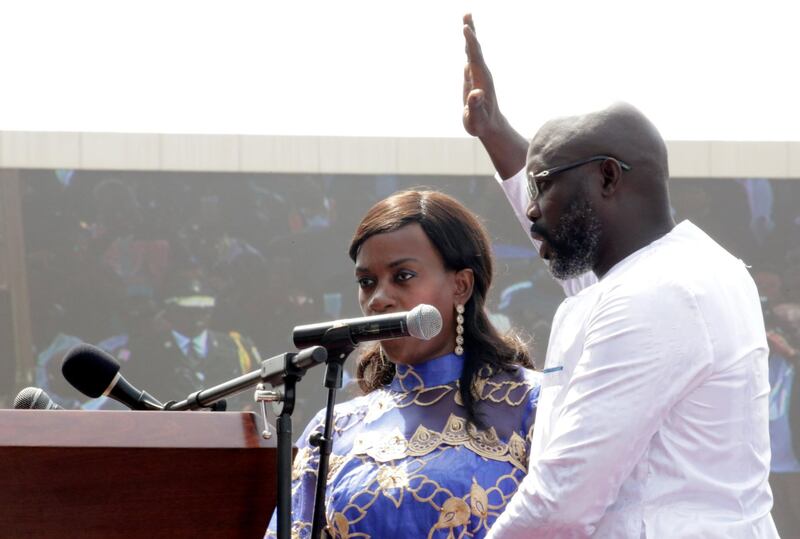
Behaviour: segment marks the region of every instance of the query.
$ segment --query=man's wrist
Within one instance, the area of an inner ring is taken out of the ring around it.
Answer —
[[[500,113],[495,125],[488,129],[478,137],[488,154],[499,176],[504,180],[513,177],[524,167],[528,148],[528,141],[513,128]]]

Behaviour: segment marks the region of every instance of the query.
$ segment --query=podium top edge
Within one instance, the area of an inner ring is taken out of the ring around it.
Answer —
[[[254,412],[219,412],[183,411],[179,412],[127,411],[37,410],[0,410],[0,447],[55,447],[150,448],[228,448],[253,449],[275,447],[275,442],[269,442],[261,437]]]

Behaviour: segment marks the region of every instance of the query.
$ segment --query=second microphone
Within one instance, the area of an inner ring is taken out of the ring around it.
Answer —
[[[438,310],[431,305],[421,304],[409,311],[386,314],[297,326],[293,330],[293,342],[298,349],[319,345],[326,346],[325,336],[331,329],[344,327],[348,329],[347,336],[353,346],[365,341],[383,340],[410,336],[423,340],[429,340],[437,335],[442,329],[442,319]]]

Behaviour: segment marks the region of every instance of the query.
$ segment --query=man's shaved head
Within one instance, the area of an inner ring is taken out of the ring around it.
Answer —
[[[545,251],[551,262],[551,270],[557,277],[565,278],[592,268],[600,276],[625,255],[663,235],[673,227],[667,185],[669,174],[666,144],[653,124],[636,108],[626,103],[616,103],[605,109],[587,114],[550,120],[540,129],[529,145],[526,167],[539,195],[528,209],[532,232],[545,240]],[[533,178],[536,174],[553,169],[551,173]],[[608,155],[614,159],[591,159]]]
[[[651,180],[665,182],[669,175],[666,145],[655,126],[637,109],[628,103],[615,103],[605,109],[583,115],[555,119],[548,122],[542,127],[531,142],[528,158],[535,170],[594,155],[608,155],[613,156],[631,165],[635,175],[645,177]]]

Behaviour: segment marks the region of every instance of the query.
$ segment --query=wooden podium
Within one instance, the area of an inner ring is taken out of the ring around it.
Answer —
[[[262,538],[276,503],[276,449],[260,437],[254,414],[238,412],[156,412],[37,410],[0,410],[0,536],[4,538],[71,538],[92,539],[131,538]]]

